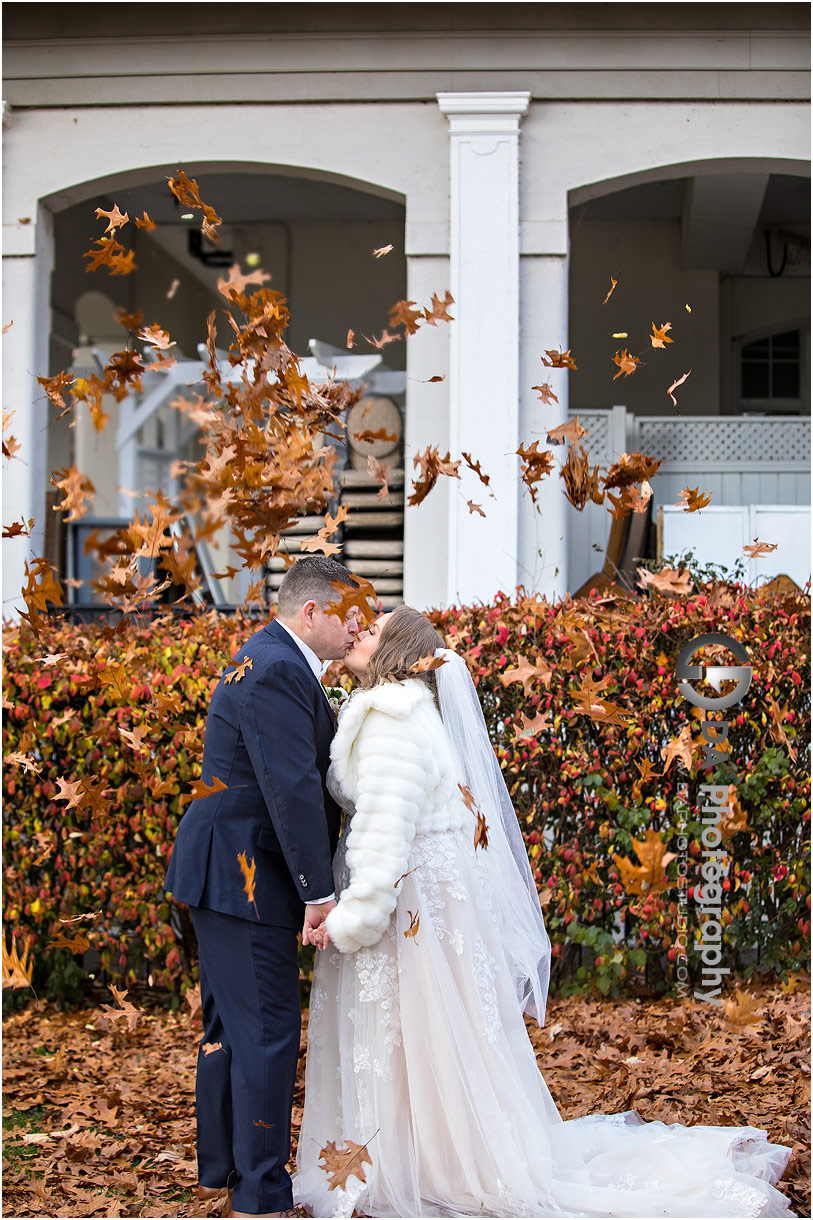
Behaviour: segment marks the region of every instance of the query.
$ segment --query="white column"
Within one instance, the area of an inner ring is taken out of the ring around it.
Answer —
[[[36,519],[31,535],[2,540],[2,616],[13,617],[25,606],[19,594],[25,580],[24,561],[44,555],[48,434],[48,400],[35,377],[48,374],[48,296],[53,247],[50,212],[32,207],[30,221],[25,226],[12,221],[4,225],[3,288],[3,324],[14,323],[2,338],[3,369],[2,408],[12,414],[7,433],[16,439],[20,447],[13,458],[2,457],[2,521],[5,526],[22,519]]]
[[[440,109],[448,116],[450,136],[450,281],[455,303],[450,336],[449,443],[453,460],[466,450],[491,479],[488,489],[461,463],[461,481],[449,481],[447,602],[491,600],[499,589],[512,596],[518,582],[518,502],[517,498],[519,425],[519,123],[528,108],[531,94],[524,92],[437,94]],[[486,517],[469,511],[466,500],[481,505]]]
[[[552,472],[537,485],[535,504],[524,484],[519,483],[519,525],[518,530],[519,582],[529,591],[537,591],[551,601],[561,600],[568,590],[568,513],[573,511],[564,495],[564,483],[559,474],[571,446],[546,444],[547,432],[568,420],[568,378],[575,375],[564,369],[546,368],[540,360],[546,349],[568,350],[568,306],[569,298],[566,220],[543,233],[542,226],[529,225],[524,233],[521,266],[521,352],[520,433],[523,446],[538,441],[540,451],[552,450],[554,461]],[[549,383],[559,403],[543,404],[532,387]],[[539,252],[553,247],[562,253]],[[578,365],[580,353],[573,353]]]

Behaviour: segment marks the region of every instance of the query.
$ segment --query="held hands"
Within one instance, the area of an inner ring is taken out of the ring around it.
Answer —
[[[331,910],[338,904],[333,900],[324,903],[306,905],[302,936],[302,945],[313,944],[322,950],[330,943],[327,930],[324,926],[324,921]]]

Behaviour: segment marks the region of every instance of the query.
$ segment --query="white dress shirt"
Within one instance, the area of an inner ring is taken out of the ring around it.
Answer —
[[[277,617],[277,622],[293,639],[301,651],[324,693],[327,700],[327,694],[321,682],[321,676],[330,663],[319,658],[311,648],[283,622]],[[335,892],[326,897],[318,900],[310,899],[310,905],[320,905],[326,902],[335,900]]]

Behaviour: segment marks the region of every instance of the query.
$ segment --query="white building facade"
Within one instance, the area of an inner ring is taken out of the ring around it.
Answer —
[[[116,516],[121,479],[114,428],[97,435],[85,421],[57,421],[35,378],[80,363],[94,347],[123,346],[112,307],[143,307],[193,359],[210,308],[219,308],[215,268],[195,255],[165,183],[179,169],[220,189],[224,242],[237,262],[256,251],[292,304],[294,349],[306,356],[309,336],[341,346],[346,332],[381,333],[388,305],[403,297],[422,306],[450,289],[454,323],[429,328],[385,350],[388,367],[405,374],[403,462],[409,484],[413,456],[430,445],[479,460],[492,481],[487,492],[467,468],[404,513],[403,590],[405,601],[422,608],[491,598],[520,586],[559,599],[598,569],[611,520],[603,508],[577,515],[553,472],[533,503],[520,481],[518,450],[579,413],[598,461],[616,461],[646,419],[701,432],[710,416],[728,422],[728,449],[711,440],[683,463],[675,450],[675,478],[719,480],[713,504],[810,505],[809,9],[803,4],[298,5],[146,6],[98,26],[99,5],[4,5],[4,104],[3,305],[4,406],[20,452],[3,466],[3,521],[35,517],[34,535],[4,542],[4,611],[12,610],[27,556],[45,554],[49,472],[77,461],[98,487],[97,516]],[[138,233],[138,275],[115,281],[81,271],[81,253],[100,231],[92,210],[115,203],[160,220],[155,234]],[[644,356],[634,375],[616,380],[612,355],[625,347]],[[670,321],[674,343],[661,351],[649,347],[649,327]],[[541,356],[570,349],[578,370],[544,368]],[[668,463],[652,484],[663,505],[675,503]],[[545,406],[534,388],[546,381],[559,399]],[[689,369],[674,407],[666,388]],[[722,479],[726,462],[749,482]],[[763,421],[759,451],[752,453],[755,421]],[[371,249],[388,244],[394,251],[374,260]],[[485,517],[467,510],[468,499],[484,505]]]

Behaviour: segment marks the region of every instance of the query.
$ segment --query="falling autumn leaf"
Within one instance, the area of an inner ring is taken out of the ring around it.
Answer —
[[[349,351],[354,345],[354,332],[352,329],[348,329],[345,346]]]
[[[553,444],[560,444],[567,441],[573,444],[580,441],[581,437],[588,435],[588,432],[580,425],[578,415],[575,418],[549,431],[546,436],[546,443]]]
[[[762,555],[771,553],[777,549],[778,544],[760,543],[756,537],[751,544],[743,546],[744,553],[748,554],[750,558],[756,558]]]
[[[201,228],[203,235],[216,244],[221,245],[221,240],[216,228],[223,222],[214,209],[205,203],[201,199],[197,181],[189,178],[183,170],[179,170],[176,178],[170,178],[168,182],[169,188],[184,206],[192,207],[203,211],[204,219]]]
[[[535,440],[531,446],[521,447],[515,452],[522,459],[523,465],[521,475],[522,482],[528,487],[532,500],[536,501],[536,485],[553,470],[554,460],[552,450],[540,452],[538,448],[539,442]]]
[[[112,232],[129,222],[129,217],[126,212],[122,214],[119,210],[117,205],[114,204],[112,211],[106,211],[98,206],[95,211],[95,216],[98,218],[104,217],[109,221],[104,233]]]
[[[101,1005],[101,1010],[104,1015],[101,1019],[102,1025],[119,1020],[126,1020],[128,1032],[133,1032],[136,1028],[139,1020],[143,1015],[142,1011],[134,1006],[131,1001],[126,1000],[128,990],[120,990],[112,984],[110,988],[116,1002],[116,1007],[106,1004]]]
[[[693,489],[687,488],[682,489],[680,493],[681,499],[677,502],[676,507],[681,507],[687,512],[692,512],[697,511],[705,507],[710,503],[711,497],[711,493],[704,492],[699,494],[699,486]]]
[[[673,887],[673,883],[665,878],[665,869],[670,862],[677,858],[675,853],[664,852],[665,846],[658,831],[651,827],[646,832],[644,839],[638,840],[631,836],[631,843],[641,863],[637,866],[627,857],[610,853],[613,862],[618,870],[623,887],[628,894],[645,895],[662,892]]]
[[[650,336],[651,346],[654,348],[664,348],[667,343],[674,343],[673,339],[667,336],[666,332],[671,329],[671,323],[667,322],[663,323],[660,328],[656,327],[653,321],[652,326],[652,333]]]
[[[390,252],[394,248],[392,244],[373,250],[373,256],[378,259],[384,256]]]
[[[409,928],[404,931],[404,938],[415,938],[418,932],[420,923],[420,916],[417,912],[413,913],[410,909],[407,912],[410,918],[410,923]]]
[[[246,851],[238,853],[238,860],[244,880],[244,891],[247,895],[247,902],[254,905],[255,912],[259,919],[259,914],[257,908],[255,898],[255,873],[256,867],[254,857],[252,857],[250,866],[248,863]]]
[[[538,391],[540,400],[543,404],[548,405],[559,402],[558,398],[554,392],[551,385],[546,383],[531,388]]]
[[[394,884],[393,888],[397,888],[399,884],[415,871],[417,871],[418,866],[414,866],[416,867],[403,874],[398,878]]]
[[[737,1026],[743,1026],[757,1024],[765,1019],[765,1014],[758,1011],[758,1000],[736,986],[734,996],[723,1000],[724,1019],[727,1023]]]
[[[192,782],[191,787],[192,791],[191,796],[187,796],[181,800],[201,799],[221,791],[226,791],[228,786],[221,781],[218,777],[213,776],[212,785],[208,785],[201,779]]]
[[[411,506],[415,506],[421,503],[432,489],[441,475],[460,479],[459,470],[460,462],[451,460],[449,451],[441,460],[437,447],[429,446],[424,452],[415,454],[413,458],[413,465],[420,468],[421,472],[420,476],[413,485],[413,489],[407,503]]]
[[[613,381],[622,375],[629,376],[635,372],[637,367],[642,361],[625,349],[620,352],[616,352],[612,359],[615,364],[619,367],[619,372],[614,376]]]
[[[71,952],[76,955],[83,953],[90,947],[90,941],[88,937],[82,933],[78,933],[73,937],[67,937],[64,933],[60,932],[55,938],[47,942],[47,948],[67,949]]]
[[[674,396],[673,391],[685,382],[692,370],[690,369],[679,378],[671,384],[667,391],[675,407],[677,407],[677,401]]]
[[[5,334],[14,324],[13,320],[12,320],[2,326],[2,331],[0,331],[0,334]]]
[[[330,1141],[322,1148],[318,1163],[324,1162],[324,1169],[328,1177],[330,1190],[339,1188],[346,1189],[348,1177],[352,1174],[361,1182],[366,1182],[364,1163],[373,1164],[368,1152],[366,1144],[360,1145],[346,1139],[344,1148],[338,1150],[335,1141]]]
[[[471,500],[467,500],[466,503],[471,516],[476,513],[485,519],[486,514],[481,505],[475,503]]]
[[[150,218],[146,211],[143,211],[143,216],[142,220],[137,217],[134,218],[134,222],[137,228],[143,228],[148,232],[154,231],[157,227],[156,223]]]
[[[416,303],[415,301],[400,300],[389,310],[389,325],[393,327],[403,325],[409,335],[416,333],[419,328],[420,321],[424,316],[422,311],[413,309]]]
[[[390,443],[395,443],[398,439],[396,434],[387,432],[386,428],[382,427],[375,431],[366,430],[353,434],[355,440],[364,443],[373,443],[377,441],[384,441]]]
[[[527,657],[521,656],[518,660],[517,666],[506,670],[500,677],[500,681],[504,687],[518,681],[523,683],[523,691],[526,696],[530,694],[537,683],[541,681],[548,688],[554,671],[540,659],[535,666],[529,661]]]
[[[462,456],[468,466],[477,476],[480,481],[484,486],[488,487],[490,483],[490,476],[483,474],[480,465],[480,461],[474,462],[469,453],[463,452]]]
[[[615,289],[617,285],[617,281],[611,277],[611,287],[609,291],[601,304],[605,305],[607,304]]]
[[[12,936],[10,949],[3,934],[2,943],[2,986],[4,990],[9,987],[13,989],[30,988],[34,962],[31,956],[31,942],[27,942],[21,955],[17,951],[16,944]]]
[[[442,657],[436,657],[432,654],[427,654],[426,656],[422,656],[419,660],[409,667],[409,672],[420,673],[439,669],[442,665],[446,664],[446,658]]]
[[[569,349],[563,352],[558,350],[551,350],[545,349],[545,356],[541,357],[542,362],[546,367],[561,368],[569,368],[575,370],[578,368],[574,360],[571,356]]]
[[[693,582],[688,570],[678,570],[666,568],[659,573],[653,573],[644,568],[639,567],[635,570],[639,582],[644,585],[650,585],[661,592],[681,596],[688,594],[692,588]]]
[[[246,669],[253,669],[253,660],[248,656],[244,656],[242,662],[235,665],[235,669],[224,676],[224,684],[230,684],[234,681],[240,681],[245,675]]]
[[[443,302],[433,292],[431,302],[431,309],[423,311],[423,318],[431,325],[436,325],[438,321],[454,321],[453,317],[448,312],[448,306],[454,303],[454,299],[450,292],[446,291]],[[430,381],[441,380],[444,378],[431,378]]]
[[[206,1057],[218,1051],[223,1049],[222,1043],[218,1042],[216,1043],[206,1042],[202,1044],[201,1049],[203,1053]]]

